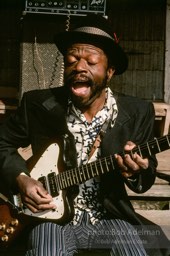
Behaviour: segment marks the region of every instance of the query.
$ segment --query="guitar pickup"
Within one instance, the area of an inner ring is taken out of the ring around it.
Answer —
[[[56,173],[54,172],[50,173],[49,173],[47,177],[48,178],[48,182],[50,190],[50,193],[52,197],[55,197],[59,195],[57,187],[56,178]]]
[[[47,181],[45,176],[42,176],[37,180],[41,182],[44,188],[48,191]]]

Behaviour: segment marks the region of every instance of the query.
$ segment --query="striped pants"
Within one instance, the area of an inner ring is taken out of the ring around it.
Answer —
[[[28,246],[28,250],[25,256],[72,256],[77,253],[79,249],[110,249],[110,256],[146,256],[147,254],[137,233],[132,225],[127,222],[123,220],[116,219],[112,220],[107,220],[103,219],[93,225],[89,221],[88,215],[85,213],[82,218],[79,224],[75,225],[71,223],[62,226],[51,223],[43,223],[35,227],[31,232],[29,237]]]

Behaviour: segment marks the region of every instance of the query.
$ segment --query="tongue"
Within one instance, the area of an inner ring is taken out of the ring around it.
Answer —
[[[77,85],[72,87],[72,92],[77,95],[84,95],[89,92],[89,86],[83,85]]]

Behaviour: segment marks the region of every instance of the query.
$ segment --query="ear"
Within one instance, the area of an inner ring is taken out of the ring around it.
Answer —
[[[107,82],[109,82],[113,75],[114,75],[115,71],[114,67],[109,67],[107,70]]]

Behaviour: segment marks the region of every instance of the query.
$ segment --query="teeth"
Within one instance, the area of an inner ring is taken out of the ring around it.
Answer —
[[[76,80],[75,83],[87,83],[87,80]]]
[[[77,83],[76,83],[72,86],[76,88],[79,87],[84,87],[82,86],[88,87],[87,83],[83,82],[79,83],[81,82]]]

